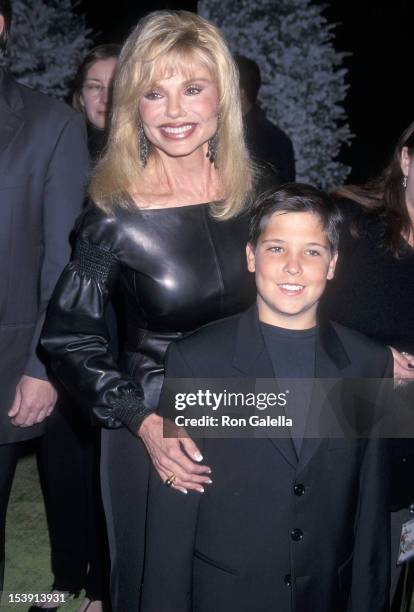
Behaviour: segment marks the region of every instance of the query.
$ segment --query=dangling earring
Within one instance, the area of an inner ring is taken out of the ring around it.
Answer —
[[[139,146],[139,150],[140,160],[143,167],[145,167],[147,163],[149,153],[149,149],[148,140],[145,134],[142,122],[140,122],[138,132]]]
[[[406,189],[407,185],[407,177],[408,176],[404,175],[402,183],[403,184],[403,188]]]
[[[218,133],[216,132],[213,137],[208,140],[208,150],[205,156],[209,159],[210,163],[214,163],[216,158],[218,146]]]

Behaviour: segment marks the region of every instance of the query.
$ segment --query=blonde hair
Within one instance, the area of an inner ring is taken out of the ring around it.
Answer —
[[[186,11],[156,11],[144,18],[133,31],[123,47],[115,74],[111,125],[106,151],[95,169],[90,186],[90,195],[98,207],[109,213],[117,206],[129,207],[134,206],[132,192],[144,184],[143,166],[140,162],[140,145],[138,135],[139,118],[138,101],[153,84],[161,64],[168,72],[177,70],[189,74],[194,63],[201,63],[208,68],[217,85],[219,94],[216,166],[225,201],[211,205],[213,216],[224,219],[237,215],[243,209],[253,183],[253,170],[244,140],[237,69],[225,40],[216,27],[201,17]]]

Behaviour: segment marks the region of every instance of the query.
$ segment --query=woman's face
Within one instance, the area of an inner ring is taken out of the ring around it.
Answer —
[[[190,78],[179,72],[175,72],[166,78],[162,76],[156,81],[149,91],[142,96],[139,101],[139,112],[144,130],[148,139],[158,150],[171,157],[189,156],[198,150],[202,151],[207,142],[217,132],[219,95],[217,86],[208,69],[201,64],[194,64],[194,78]]]
[[[109,93],[117,60],[115,57],[106,59],[98,60],[88,69],[81,93],[80,100],[85,112],[86,116],[90,123],[101,129],[105,128],[108,110]]]

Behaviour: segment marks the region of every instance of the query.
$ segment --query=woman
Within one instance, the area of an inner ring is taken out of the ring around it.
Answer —
[[[163,420],[155,414],[162,382],[164,353],[171,341],[208,322],[241,311],[253,302],[255,293],[243,259],[248,227],[242,213],[252,186],[253,175],[243,137],[237,70],[225,41],[215,26],[193,13],[161,11],[148,15],[130,35],[121,53],[114,84],[112,119],[107,148],[95,171],[90,188],[92,204],[79,231],[73,260],[62,275],[52,301],[42,343],[57,377],[83,405],[89,405],[95,417],[107,428],[102,438],[102,481],[112,560],[111,591],[115,611],[138,610],[141,583],[149,464],[148,454],[163,481],[184,493],[190,490],[202,493],[210,481],[209,468],[198,463],[203,459],[191,439],[163,438]],[[119,366],[110,354],[104,316],[106,303],[115,292],[122,299],[124,332]]]
[[[41,462],[51,549],[51,564],[54,577],[52,594],[66,594],[66,598],[76,597],[84,588],[86,597],[80,605],[78,612],[102,612],[104,599],[108,599],[109,569],[106,534],[99,482],[99,429],[91,426],[80,410],[74,410],[72,400],[60,394],[58,405],[47,422],[46,432],[41,441]],[[120,48],[113,43],[96,47],[89,52],[80,65],[74,81],[73,107],[84,115],[87,126],[90,159],[93,164],[104,149],[109,111],[109,94]],[[112,345],[116,346],[116,324],[113,311],[108,311]],[[46,603],[31,607],[30,612],[47,609],[52,612],[60,608],[55,603]]]
[[[106,131],[108,120],[111,89],[114,73],[121,47],[115,44],[105,44],[96,47],[89,52],[79,66],[74,82],[74,89],[72,101],[73,107],[84,115],[87,121],[88,139],[88,145],[91,161],[95,161],[101,153],[105,145],[107,135]]]
[[[349,186],[339,189],[336,195],[346,199],[339,202],[348,222],[343,232],[339,263],[335,277],[327,292],[323,307],[329,317],[389,345],[392,349],[394,357],[394,376],[407,382],[414,379],[414,123],[412,123],[399,138],[390,162],[380,176],[361,187]],[[410,440],[396,444],[392,480],[392,500],[394,509],[401,508],[391,514],[392,536],[392,594],[396,589],[399,572],[396,565],[402,523],[412,517],[408,509],[409,504],[414,501],[414,488],[411,484],[414,459],[414,442]]]

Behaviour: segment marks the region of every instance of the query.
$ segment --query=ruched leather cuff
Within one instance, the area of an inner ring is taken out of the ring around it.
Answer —
[[[129,429],[136,436],[139,427],[146,417],[153,412],[153,410],[143,406],[143,393],[137,389],[130,387],[116,395],[112,396],[109,401],[113,409],[113,416]]]

